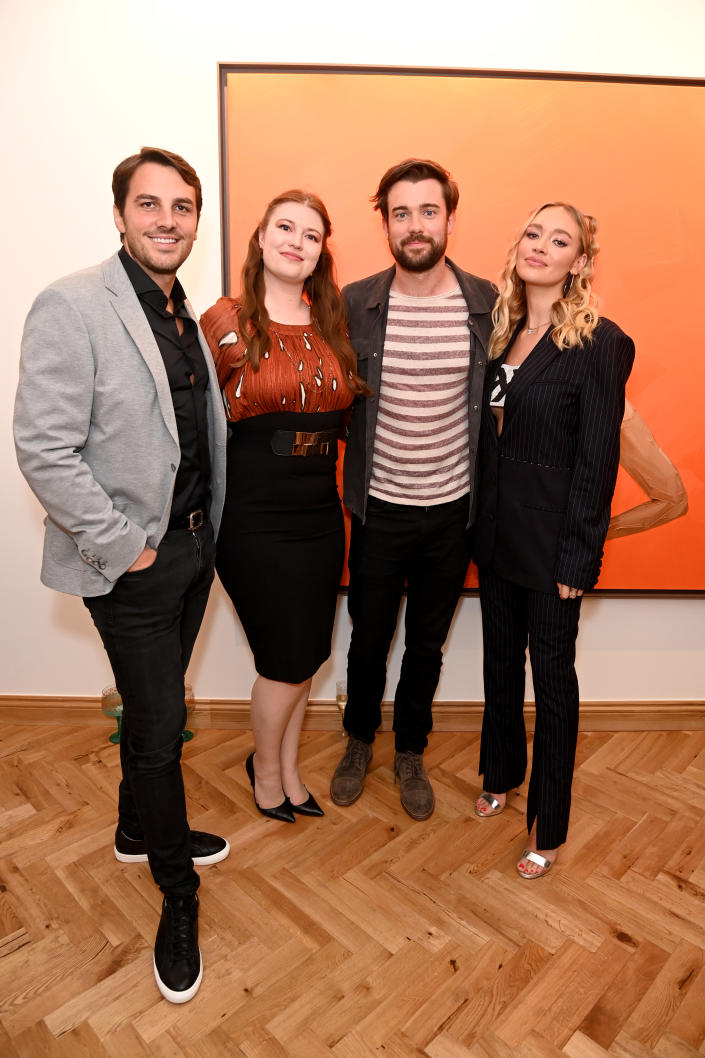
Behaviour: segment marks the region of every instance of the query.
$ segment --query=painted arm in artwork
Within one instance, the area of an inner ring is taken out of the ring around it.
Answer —
[[[620,464],[645,492],[650,499],[611,518],[606,539],[618,538],[654,528],[684,515],[688,509],[687,493],[677,469],[656,442],[647,425],[633,406],[627,400],[620,436]]]

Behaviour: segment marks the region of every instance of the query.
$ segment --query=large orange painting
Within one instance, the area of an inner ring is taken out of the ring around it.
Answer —
[[[450,170],[462,193],[448,253],[464,269],[495,280],[516,230],[533,207],[554,199],[568,200],[598,218],[601,253],[597,260],[595,289],[601,310],[635,339],[637,355],[627,394],[638,429],[626,440],[612,514],[642,508],[625,519],[626,534],[607,541],[599,591],[705,591],[705,343],[702,320],[705,285],[705,81],[668,81],[473,72],[304,67],[258,67],[223,64],[219,67],[224,265],[224,293],[235,292],[247,241],[270,198],[293,186],[314,190],[326,203],[334,224],[332,244],[341,284],[386,268],[391,262],[379,219],[369,200],[386,168],[408,156],[432,157]],[[642,531],[629,531],[630,523],[653,525]]]

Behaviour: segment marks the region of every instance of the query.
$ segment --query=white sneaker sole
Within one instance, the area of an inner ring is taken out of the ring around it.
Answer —
[[[224,860],[230,854],[230,846],[226,839],[224,848],[218,852],[208,856],[193,857],[194,866],[204,866],[213,864]],[[114,854],[117,861],[124,863],[130,863],[147,862],[148,858],[147,854],[128,854],[120,852],[114,845]]]
[[[203,975],[203,966],[199,947],[199,957],[200,967],[198,977],[192,986],[188,989],[181,991],[174,991],[168,988],[160,979],[155,960],[153,956],[153,966],[155,978],[159,991],[165,999],[174,1004],[182,1004],[187,1002],[195,996],[200,987]]]

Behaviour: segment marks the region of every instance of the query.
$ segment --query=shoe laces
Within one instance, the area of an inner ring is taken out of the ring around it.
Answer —
[[[408,779],[421,779],[425,778],[425,773],[422,759],[420,755],[409,753],[402,753],[398,759],[398,770],[399,774],[404,773],[404,777]]]
[[[190,959],[192,952],[192,930],[193,918],[190,906],[180,903],[170,905],[171,917],[170,948],[173,962]]]
[[[367,764],[367,756],[366,752],[367,744],[357,739],[350,739],[346,751],[346,756],[350,764],[357,766],[361,766]]]

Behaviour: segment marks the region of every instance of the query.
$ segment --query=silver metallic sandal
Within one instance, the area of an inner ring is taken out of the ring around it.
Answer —
[[[477,817],[483,819],[487,819],[500,814],[504,809],[506,805],[500,804],[490,793],[483,792],[477,799],[474,805],[474,812]],[[490,812],[482,812],[478,807],[478,802],[483,799],[490,808]]]
[[[544,876],[551,868],[553,862],[541,856],[536,852],[525,849],[517,865],[517,871],[521,877],[528,880],[532,880]],[[536,872],[528,872],[522,869],[520,865],[523,860],[527,860],[539,866],[540,870]]]

